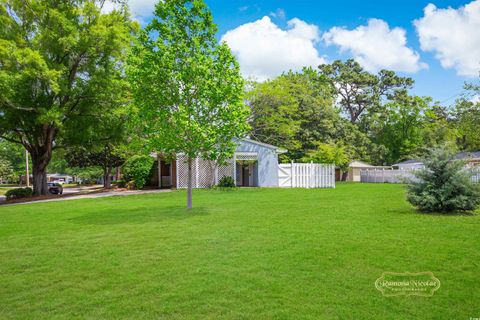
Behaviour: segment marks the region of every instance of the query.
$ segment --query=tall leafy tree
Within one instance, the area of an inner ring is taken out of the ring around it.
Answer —
[[[288,154],[281,155],[281,161],[293,161],[305,160],[307,155],[318,151],[318,146],[324,144],[345,146],[346,154],[352,159],[359,159],[378,162],[382,157],[383,151],[372,143],[366,134],[360,131],[357,126],[340,116],[339,111],[333,105],[333,93],[328,80],[316,71],[310,68],[306,68],[300,72],[288,72],[274,79],[261,83],[254,83],[248,93],[247,100],[252,110],[250,120],[252,128],[251,135],[261,141],[281,146],[289,150]]]
[[[480,120],[480,103],[476,103],[465,99],[460,99],[457,103],[453,112],[453,120],[458,133],[458,137],[457,141],[460,149],[468,151],[476,151],[480,150],[480,132],[479,128]]]
[[[112,169],[121,166],[126,161],[121,152],[109,144],[105,144],[101,149],[94,151],[81,147],[69,151],[65,157],[69,167],[78,168],[100,167],[103,171],[103,180],[104,188],[111,188],[111,179]]]
[[[188,180],[187,207],[192,208],[192,161],[197,157],[213,160],[222,161],[231,156],[235,149],[235,139],[243,136],[248,128],[247,120],[248,110],[243,101],[244,83],[240,75],[238,63],[225,43],[219,44],[215,36],[217,29],[210,12],[202,0],[164,0],[157,3],[154,16],[150,24],[141,32],[131,56],[128,71],[134,93],[136,103],[140,109],[140,116],[144,124],[145,134],[152,150],[168,153],[184,153],[188,159]]]
[[[480,81],[478,80],[475,82],[465,84],[465,88],[466,92],[465,96],[457,100],[453,114],[454,121],[458,134],[458,144],[461,150],[476,151],[480,150],[480,132],[479,128],[480,120],[480,101],[478,100],[480,97]]]
[[[413,154],[418,153],[423,146],[423,133],[426,122],[426,114],[431,108],[431,99],[408,95],[405,91],[395,93],[397,94],[385,105],[385,111],[378,121],[375,125],[379,127],[373,138],[376,142],[385,146],[388,151],[386,155],[386,163],[391,164],[406,158],[410,158]]]
[[[339,144],[335,144],[317,143],[315,149],[308,151],[302,160],[306,162],[313,161],[311,162],[320,163],[334,164],[342,170],[347,171],[348,167],[351,160],[348,156],[347,152],[344,145]]]
[[[10,163],[16,178],[15,181],[20,180],[20,176],[26,174],[26,161],[25,156],[26,158],[25,149],[21,145],[13,143],[0,139],[0,160],[4,160]]]
[[[365,70],[359,63],[352,59],[345,61],[337,60],[330,64],[323,64],[319,66],[320,74],[326,77],[329,81],[339,101],[339,105],[352,123],[358,123],[362,115],[369,113],[375,113],[382,105],[382,100],[391,97],[397,90],[404,90],[412,86],[414,82],[411,78],[398,77],[393,71],[386,70],[382,70],[376,75]]]
[[[299,72],[288,72],[274,79],[261,83],[254,83],[248,92],[247,99],[251,109],[250,123],[252,128],[251,135],[261,141],[281,146],[289,150],[287,154],[281,156],[283,160],[297,160],[305,156],[305,151],[313,148],[318,141],[327,142],[335,131],[336,122],[340,119],[337,112],[333,106],[333,100],[328,83],[318,75],[316,71],[310,68],[306,68]]]
[[[15,178],[14,176],[14,172],[11,164],[8,160],[0,158],[0,183],[7,182],[7,183],[11,181]]]
[[[427,151],[428,148],[439,147],[446,145],[455,146],[458,136],[458,132],[455,127],[455,123],[451,120],[451,113],[448,108],[435,103],[435,104],[428,108],[425,113],[423,118],[422,137],[422,148],[426,149],[422,151]],[[422,152],[423,155],[425,152]]]
[[[124,104],[124,94],[126,90],[126,83],[123,77],[123,62],[137,24],[131,21],[125,4],[119,3],[119,9],[108,13],[101,13],[104,1],[82,0],[59,1],[53,0],[0,0],[0,116],[0,136],[6,140],[23,145],[29,152],[32,158],[34,190],[35,194],[47,194],[46,169],[51,159],[53,149],[61,146],[66,136],[75,137],[87,131],[89,126],[100,123],[101,116]],[[76,143],[74,138],[69,143]]]

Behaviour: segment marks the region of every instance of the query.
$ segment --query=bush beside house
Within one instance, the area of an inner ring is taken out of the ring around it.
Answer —
[[[136,189],[142,189],[146,184],[151,174],[152,168],[154,163],[154,159],[150,156],[143,156],[137,155],[132,157],[126,161],[123,167],[123,172],[125,180],[129,182],[127,185],[132,186],[132,181]]]
[[[235,188],[236,186],[235,180],[230,176],[225,176],[221,178],[218,184],[218,187],[221,188]]]

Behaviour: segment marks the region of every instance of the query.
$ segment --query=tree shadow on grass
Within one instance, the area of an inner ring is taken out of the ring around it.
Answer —
[[[413,206],[409,206],[408,208],[403,208],[387,209],[387,212],[392,213],[404,215],[419,215],[423,216],[442,217],[474,217],[479,215],[480,214],[475,211],[465,211],[443,212],[445,213],[439,212],[427,212],[421,211],[417,209]]]
[[[159,222],[167,220],[181,220],[204,216],[208,215],[210,213],[208,209],[204,207],[196,207],[189,210],[184,207],[176,206],[157,208],[141,207],[130,209],[102,209],[69,219],[69,221],[81,224],[104,225],[127,224],[139,224],[155,222]]]
[[[443,212],[445,213],[439,212],[425,212],[418,210],[414,210],[414,213],[421,215],[430,216],[449,217],[474,217],[479,215],[476,212],[472,211],[463,211]]]

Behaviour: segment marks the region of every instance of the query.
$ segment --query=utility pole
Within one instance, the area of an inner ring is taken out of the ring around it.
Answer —
[[[25,150],[26,162],[26,186],[29,187],[30,187],[29,176],[29,157],[28,150]]]

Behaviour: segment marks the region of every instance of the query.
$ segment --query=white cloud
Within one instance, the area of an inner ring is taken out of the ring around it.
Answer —
[[[477,76],[480,70],[480,0],[476,0],[458,9],[449,8],[447,9],[439,9],[431,3],[424,8],[424,16],[414,22],[419,38],[422,50],[434,52],[436,57],[444,68],[455,68],[458,75],[465,76]]]
[[[296,18],[288,21],[288,28],[283,30],[271,21],[269,17],[266,16],[261,19],[254,22],[245,24],[227,32],[222,38],[222,41],[226,41],[238,59],[243,74],[247,77],[252,77],[260,81],[263,81],[278,75],[285,71],[292,70],[299,70],[305,66],[316,66],[325,62],[316,49],[315,45],[320,39],[319,31],[317,26],[309,24]]]
[[[155,4],[159,1],[157,0],[128,0],[128,5],[133,18],[137,20],[141,23],[144,23],[146,17],[153,16]],[[103,10],[105,12],[110,12],[118,5],[110,1],[107,0],[104,5]]]
[[[421,62],[419,54],[407,46],[406,31],[401,28],[396,28],[390,29],[389,25],[384,21],[379,19],[369,19],[367,26],[360,26],[355,29],[351,30],[341,27],[333,27],[323,35],[324,41],[329,45],[333,44],[339,46],[341,51],[350,53],[363,67],[370,71],[377,71],[381,69],[388,69],[396,71],[413,73],[428,66]]]

